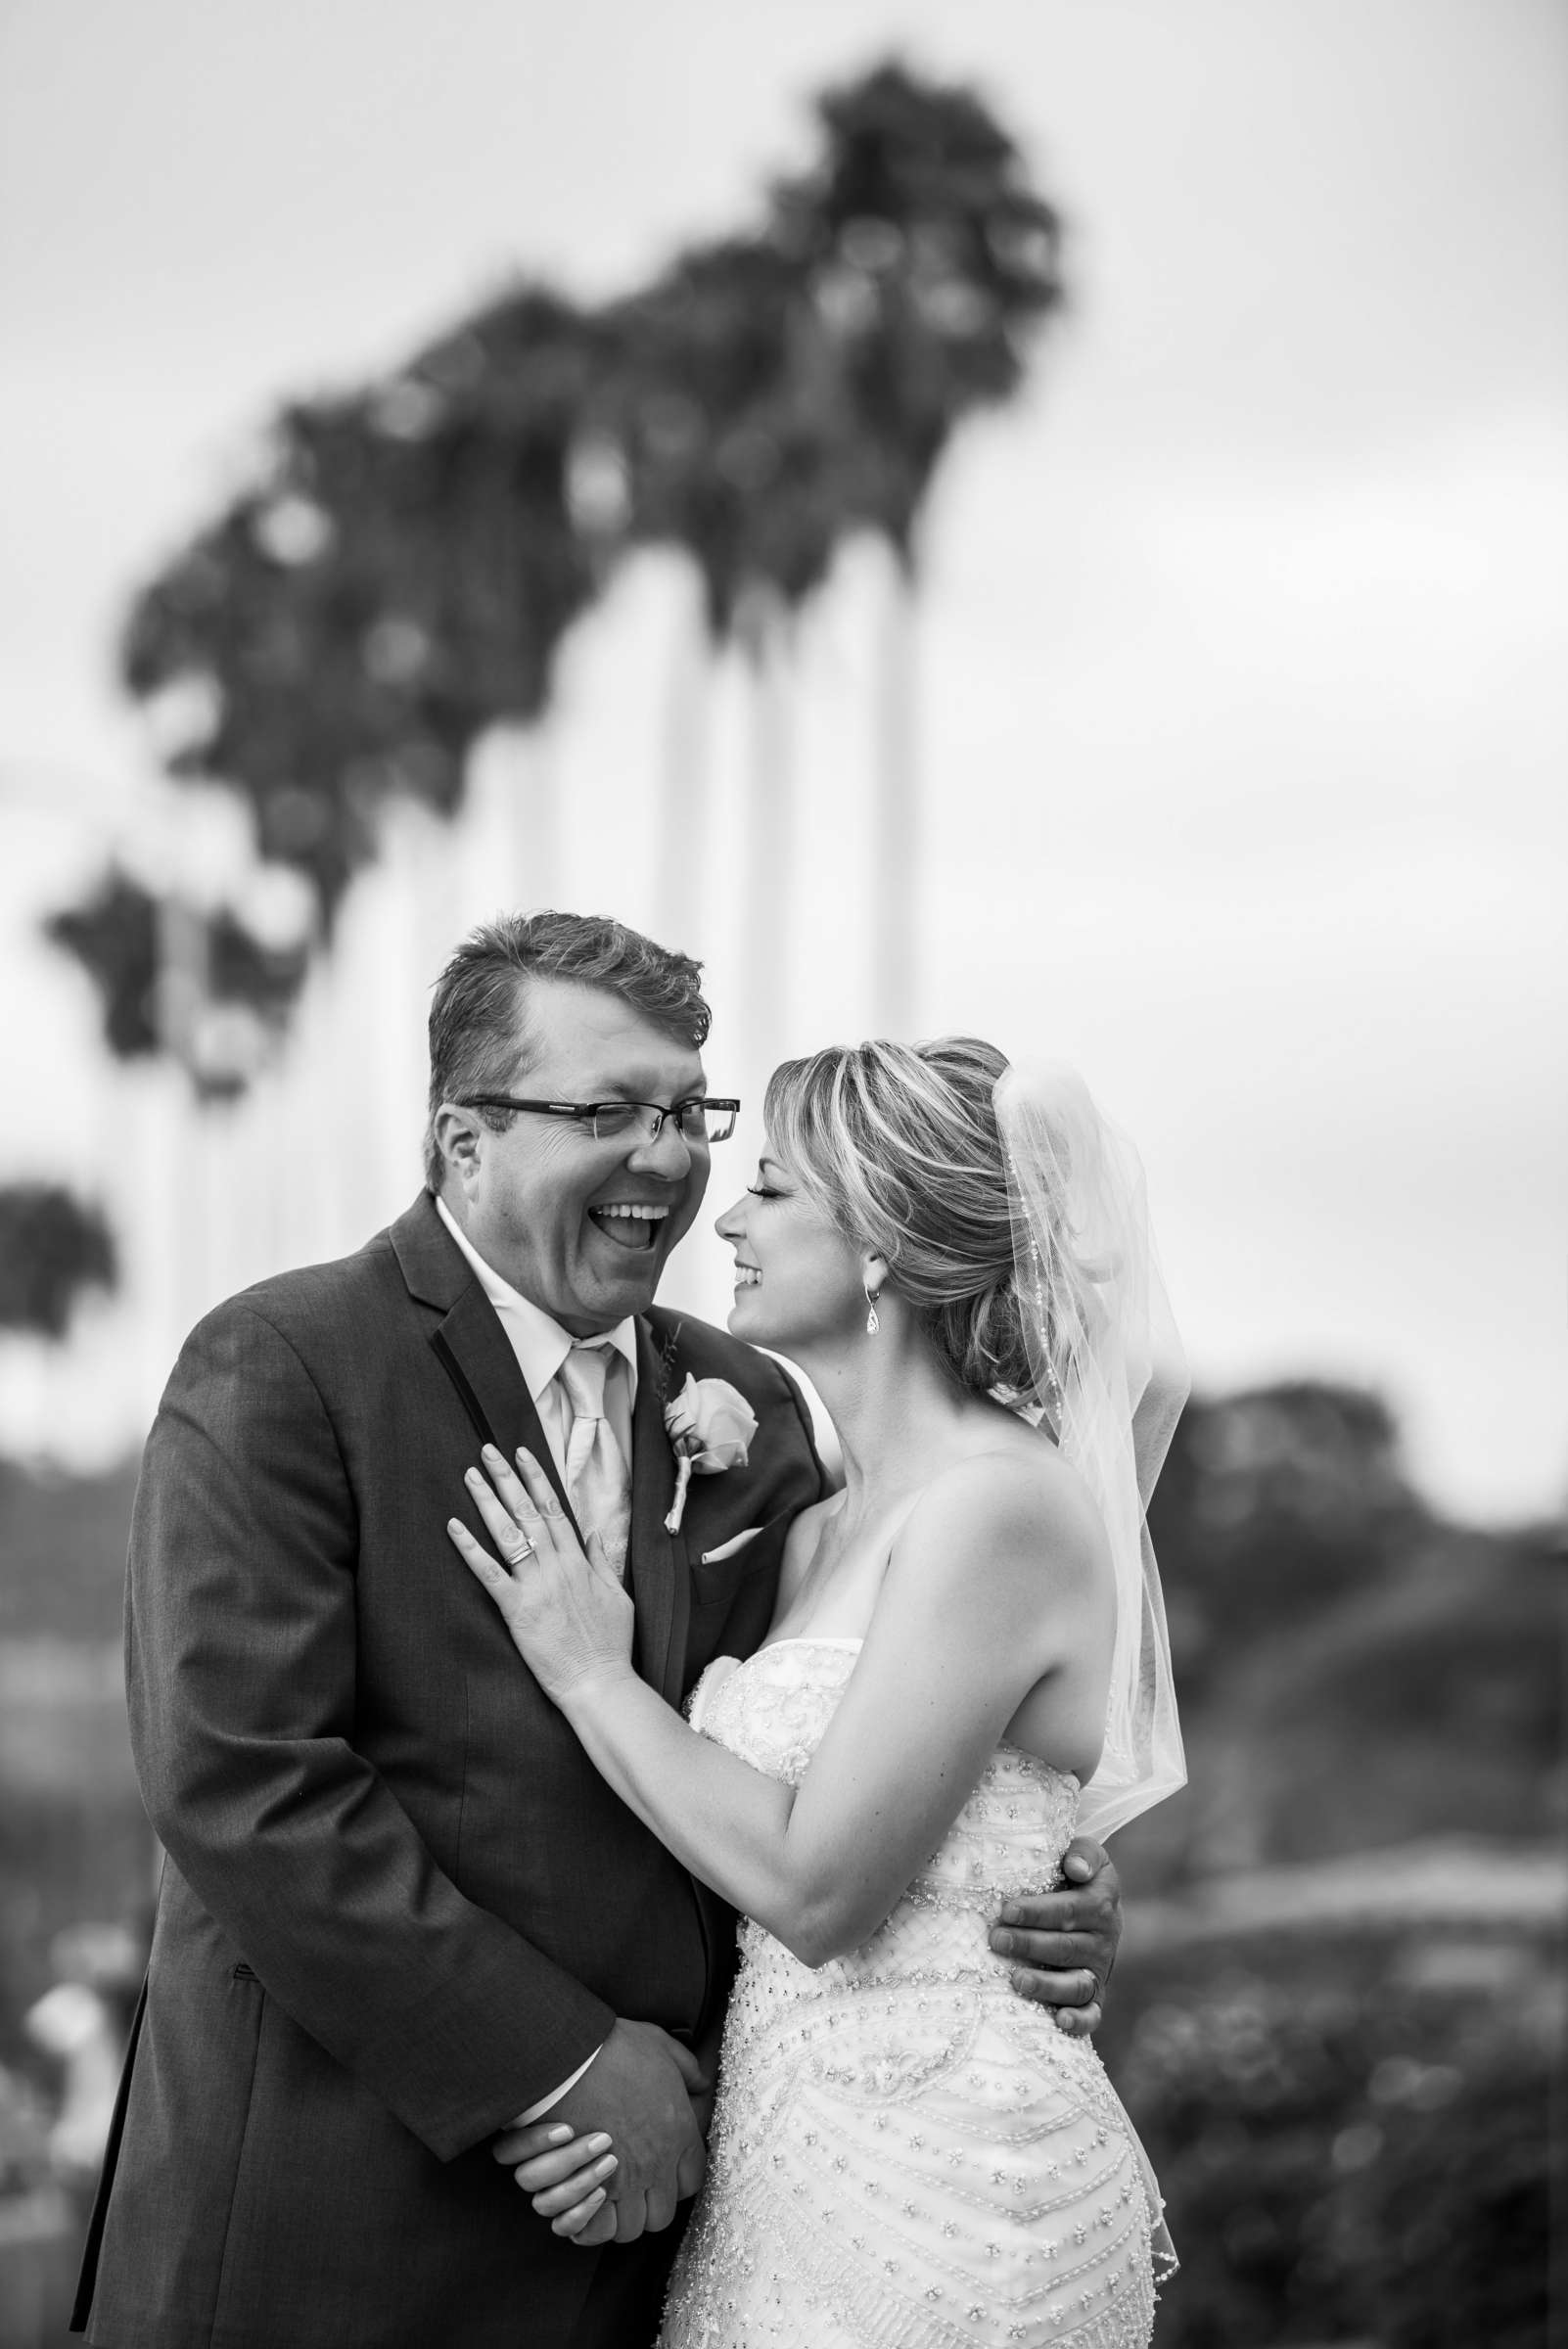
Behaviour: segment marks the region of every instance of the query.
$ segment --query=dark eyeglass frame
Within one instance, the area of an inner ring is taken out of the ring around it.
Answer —
[[[597,1122],[604,1114],[639,1110],[650,1112],[656,1121],[649,1141],[657,1144],[667,1121],[673,1119],[683,1140],[708,1145],[730,1138],[741,1105],[739,1099],[695,1096],[669,1106],[644,1101],[619,1100],[579,1103],[522,1098],[495,1093],[467,1097],[456,1105],[470,1109],[490,1108],[548,1116],[589,1126],[595,1140],[624,1138],[620,1133],[600,1135]],[[710,1113],[729,1113],[729,1126],[716,1135],[706,1130]],[[683,1114],[695,1111],[703,1112],[704,1126],[700,1133],[688,1132],[681,1122]]]

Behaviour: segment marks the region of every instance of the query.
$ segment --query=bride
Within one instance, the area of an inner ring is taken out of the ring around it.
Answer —
[[[952,1038],[916,1047],[875,1042],[782,1065],[767,1087],[765,1149],[753,1186],[716,1225],[736,1253],[732,1332],[799,1362],[834,1418],[848,1483],[790,1529],[772,1630],[751,1660],[716,1659],[693,1692],[688,1725],[631,1671],[632,1605],[591,1536],[585,1559],[539,1465],[526,1454],[484,1497],[490,1533],[522,1561],[504,1568],[453,1520],[452,1539],[504,1614],[517,1646],[610,1785],[684,1864],[742,1912],[740,1970],[726,2023],[707,2184],[673,2272],[660,2349],[895,2349],[1023,2343],[1128,2349],[1150,2340],[1156,2280],[1175,2265],[1152,2174],[1093,2050],[1013,1993],[987,1932],[998,1903],[1044,1880],[1077,1830],[1105,1834],[1183,1782],[1161,1597],[1142,1512],[1185,1390],[1149,1247],[1137,1163],[1068,1071],[1023,1076],[988,1043]],[[518,2176],[564,2234],[598,2206],[605,2164],[576,2142],[523,2159]],[[549,2142],[542,2125],[503,2148],[509,2158]]]

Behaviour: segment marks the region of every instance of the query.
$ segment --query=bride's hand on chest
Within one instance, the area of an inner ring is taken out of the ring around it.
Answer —
[[[519,1451],[516,1473],[493,1447],[484,1447],[481,1467],[467,1472],[469,1496],[491,1538],[493,1549],[481,1543],[456,1516],[446,1528],[457,1550],[498,1609],[516,1645],[544,1692],[558,1705],[588,1681],[623,1676],[630,1671],[634,1614],[632,1601],[594,1533],[583,1550],[547,1476],[529,1452]]]

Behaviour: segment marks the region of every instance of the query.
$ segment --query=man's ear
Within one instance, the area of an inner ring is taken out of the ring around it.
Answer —
[[[435,1138],[447,1174],[466,1192],[471,1190],[480,1171],[486,1129],[477,1112],[448,1101],[441,1104],[433,1121]]]

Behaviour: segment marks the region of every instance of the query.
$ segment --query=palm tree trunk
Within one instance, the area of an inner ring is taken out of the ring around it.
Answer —
[[[453,883],[458,897],[477,920],[496,913],[544,907],[560,901],[564,844],[551,719],[547,715],[529,724],[509,718],[487,727],[472,747],[464,808],[451,827]],[[443,939],[443,957],[457,942],[456,931]]]
[[[690,608],[678,616],[667,693],[654,905],[654,934],[661,943],[683,952],[701,951],[700,927],[707,876],[708,706],[711,649],[703,615],[698,581],[693,577]]]
[[[888,591],[884,600],[876,680],[876,736],[872,837],[872,996],[877,1034],[912,1039],[916,1015],[915,946],[920,857],[919,792],[915,697],[917,666],[915,587],[911,572],[896,558],[890,563]]]
[[[558,904],[562,891],[563,832],[551,721],[548,715],[529,724],[509,719],[485,735],[482,754],[501,769],[510,846],[498,879],[497,907],[503,898],[507,910],[528,910]]]
[[[789,945],[794,898],[794,847],[787,662],[786,614],[772,597],[757,611],[751,636],[753,737],[752,796],[748,833],[750,870],[745,897],[747,939],[747,1032],[751,1062],[765,1076],[783,1054],[790,997]]]

